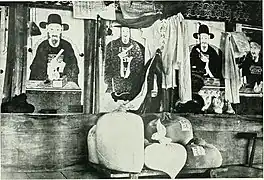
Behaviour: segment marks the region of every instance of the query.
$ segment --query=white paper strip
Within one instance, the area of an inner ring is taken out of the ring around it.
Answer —
[[[73,16],[74,18],[83,19],[92,19],[96,20],[97,19],[97,15],[99,15],[101,18],[109,20],[116,20],[115,9],[115,4],[113,3],[107,6],[105,5],[103,1],[99,1],[73,1]]]
[[[184,120],[180,120],[179,122],[181,126],[182,131],[191,131],[191,126],[188,122]]]
[[[195,146],[197,147],[192,147],[192,151],[194,156],[204,156],[205,154],[205,149],[201,146]]]

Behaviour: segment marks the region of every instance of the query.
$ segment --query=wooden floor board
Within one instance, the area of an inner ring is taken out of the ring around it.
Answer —
[[[98,172],[88,171],[72,171],[68,170],[70,171],[56,172],[3,172],[1,173],[1,177],[0,179],[98,179],[102,176],[98,175]]]
[[[256,168],[263,169],[263,164],[253,164],[252,167]]]
[[[29,179],[29,177],[26,173],[20,172],[1,172],[1,179]]]
[[[263,170],[255,168],[243,166],[225,166],[227,167],[223,167],[212,169],[210,171],[210,176],[216,178],[263,178]]]
[[[28,175],[30,179],[66,179],[62,173],[60,172],[31,172],[26,174]]]
[[[99,173],[93,172],[88,172],[82,171],[78,172],[68,171],[63,171],[62,174],[68,179],[98,179],[100,178],[98,174]]]

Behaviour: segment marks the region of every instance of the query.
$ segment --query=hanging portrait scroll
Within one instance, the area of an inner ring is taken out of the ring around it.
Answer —
[[[68,112],[69,106],[72,105],[76,105],[80,106],[82,103],[83,80],[84,74],[83,64],[84,56],[84,25],[83,20],[78,19],[74,19],[71,11],[63,10],[52,10],[52,13],[49,9],[35,8],[30,8],[30,16],[27,49],[27,74],[26,91],[30,101],[36,107],[36,111],[48,108],[58,110],[58,112]],[[63,95],[63,93],[68,95],[70,96]],[[65,106],[60,105],[64,103]]]
[[[144,40],[141,36],[141,31],[138,29],[131,29],[127,27],[123,27],[117,24],[109,24],[111,27],[112,34],[107,35],[105,41],[106,46],[105,49],[104,59],[101,60],[100,79],[100,112],[107,112],[112,111],[121,106],[121,105],[133,100],[138,94],[141,90],[142,80],[144,70],[145,60],[144,55],[145,51],[144,44]]]
[[[246,37],[249,44],[249,48],[248,51],[246,51],[245,55],[240,58],[237,59],[238,66],[240,70],[240,74],[242,83],[240,89],[240,93],[258,94],[263,92],[262,88],[263,86],[263,72],[262,41],[262,37],[263,37],[262,33],[262,28],[249,26],[250,25],[237,24],[236,27],[236,31],[244,33]]]
[[[68,80],[75,83],[77,86],[82,86],[83,79],[82,81],[83,72],[82,68],[83,59],[80,55],[83,51],[83,31],[79,31],[83,26],[83,21],[79,20],[73,19],[71,11],[55,10],[51,12],[45,9],[35,8],[30,8],[31,17],[31,21],[30,22],[36,30],[32,31],[32,27],[28,37],[28,41],[27,80],[39,80],[44,81],[48,78],[51,80],[55,78],[61,77],[61,74],[66,75]],[[52,72],[54,68],[56,71]],[[38,29],[39,33],[36,33]]]
[[[190,56],[191,60],[192,72],[196,71],[195,72],[204,78],[211,78],[222,79],[223,77],[221,71],[223,51],[224,50],[220,49],[221,39],[222,32],[225,32],[225,23],[223,22],[202,21],[190,20],[186,20],[188,24],[189,40]]]
[[[221,49],[222,33],[226,32],[225,31],[225,23],[223,22],[206,21],[190,20],[186,20],[188,25],[190,57],[191,70],[192,76],[192,92],[200,95],[203,99],[205,104],[202,110],[208,113],[222,113],[222,110],[224,102],[224,90],[225,86],[224,83],[223,70],[224,58],[223,49]]]

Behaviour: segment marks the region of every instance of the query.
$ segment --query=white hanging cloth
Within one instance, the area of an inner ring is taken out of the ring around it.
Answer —
[[[228,33],[224,33],[223,35],[225,39],[225,51],[224,55],[225,57],[223,73],[225,80],[225,99],[227,100],[231,103],[240,103],[239,90],[241,82],[240,76],[239,73],[239,69],[235,59],[236,58],[236,54],[234,49],[236,48],[234,43],[232,43],[232,33],[226,32]]]
[[[173,88],[179,86],[179,93],[180,101],[185,102],[191,100],[191,84],[190,61],[190,57],[188,43],[187,26],[181,13],[178,14],[163,20],[157,20],[151,27],[142,29],[143,33],[141,34],[146,41],[145,48],[145,60],[149,59],[154,56],[156,49],[160,49],[162,52],[162,59],[164,71],[162,82],[162,88],[168,89],[169,88]],[[176,70],[179,70],[179,84],[177,86],[176,76]]]

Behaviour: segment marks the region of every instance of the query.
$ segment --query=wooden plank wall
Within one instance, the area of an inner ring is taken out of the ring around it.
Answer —
[[[86,139],[88,130],[91,126],[91,123],[96,119],[96,115],[92,115],[46,116],[33,116],[13,114],[1,114],[1,156],[2,170],[19,172],[34,171],[48,171],[74,169],[76,170],[85,168],[86,166],[88,152]]]
[[[42,115],[5,114],[1,114],[1,151],[2,171],[24,172],[33,171],[51,171],[84,170],[86,167],[88,154],[87,149],[87,135],[89,128],[96,123],[97,119],[101,114],[95,115]],[[204,139],[209,143],[214,144],[222,153],[224,165],[237,164],[242,164],[246,162],[246,140],[236,138],[237,132],[255,132],[262,131],[262,119],[250,118],[246,118],[243,116],[220,116],[198,115],[185,115],[192,123],[195,135]],[[258,141],[257,146],[254,163],[262,163],[263,155],[263,146],[262,141]],[[143,118],[146,123],[157,116],[155,115],[144,115]]]
[[[234,108],[237,113],[237,114],[250,115],[257,115],[255,114],[262,115],[263,113],[263,97],[246,97],[240,96],[240,103],[235,105],[234,104]]]

